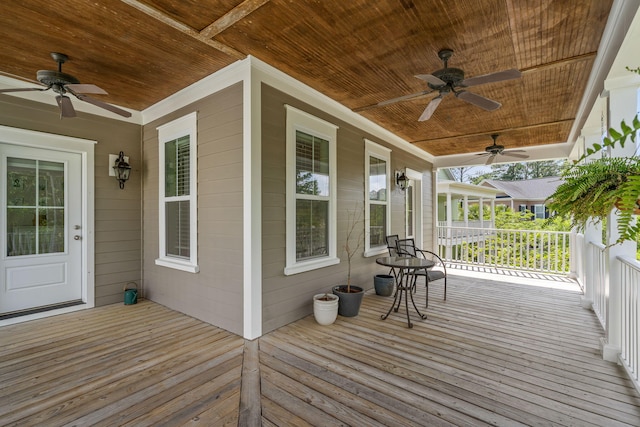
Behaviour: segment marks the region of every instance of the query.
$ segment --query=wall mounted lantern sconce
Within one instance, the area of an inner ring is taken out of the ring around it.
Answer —
[[[124,183],[128,180],[130,176],[131,168],[129,164],[125,159],[123,151],[120,151],[119,155],[114,164],[112,168],[113,168],[114,174],[116,178],[119,182],[120,189],[124,189]]]
[[[402,191],[406,190],[406,189],[408,185],[408,179],[404,171],[396,171],[395,174],[396,182],[396,186],[402,190]]]

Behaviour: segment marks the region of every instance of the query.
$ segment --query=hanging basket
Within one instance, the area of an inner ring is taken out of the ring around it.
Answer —
[[[640,199],[637,199],[633,210],[633,214],[638,215],[640,215]],[[622,211],[620,204],[620,199],[618,199],[614,204],[617,209],[621,211]]]

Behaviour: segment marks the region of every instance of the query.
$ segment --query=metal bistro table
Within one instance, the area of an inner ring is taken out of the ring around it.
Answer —
[[[428,317],[420,313],[413,299],[412,288],[418,276],[410,274],[414,270],[431,268],[436,264],[432,261],[420,258],[404,257],[384,257],[376,259],[376,263],[385,266],[393,268],[397,285],[393,303],[385,315],[381,315],[381,319],[386,319],[393,308],[395,312],[398,312],[402,299],[403,292],[405,295],[405,304],[407,316],[408,327],[412,329],[413,325],[410,320],[409,305],[409,299],[411,299],[411,303],[422,320]],[[395,269],[399,270],[399,274],[395,274]]]

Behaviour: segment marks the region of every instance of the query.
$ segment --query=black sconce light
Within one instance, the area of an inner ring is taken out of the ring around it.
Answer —
[[[130,176],[131,168],[125,160],[123,151],[120,151],[119,156],[116,160],[113,168],[116,178],[119,182],[120,189],[124,189],[124,183],[128,180]]]
[[[395,176],[396,174],[396,184],[402,191],[406,190],[406,189],[408,185],[408,179],[405,174],[404,171],[396,171]]]

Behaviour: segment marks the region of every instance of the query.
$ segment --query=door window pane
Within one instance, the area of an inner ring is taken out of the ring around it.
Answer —
[[[414,189],[412,181],[409,181],[409,185],[407,187],[405,191],[406,195],[406,233],[407,237],[414,237]]]
[[[16,158],[7,158],[7,210],[6,214],[7,222],[6,234],[7,238],[7,256],[15,256],[58,253],[65,252],[64,186],[64,163]]]

